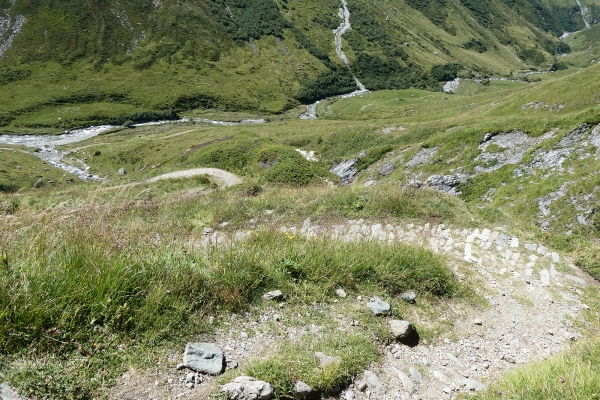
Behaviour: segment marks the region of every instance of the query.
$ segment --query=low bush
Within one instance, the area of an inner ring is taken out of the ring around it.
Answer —
[[[19,189],[18,185],[12,182],[0,182],[0,192],[9,193],[13,193],[19,190]]]

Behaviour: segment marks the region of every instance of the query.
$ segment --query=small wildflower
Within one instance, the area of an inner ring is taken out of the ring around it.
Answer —
[[[502,391],[498,391],[498,395],[501,396],[503,395],[503,392]]]

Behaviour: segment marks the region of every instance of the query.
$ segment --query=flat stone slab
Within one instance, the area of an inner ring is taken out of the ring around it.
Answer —
[[[25,400],[25,398],[16,393],[8,384],[9,383],[4,383],[0,384],[0,400]]]
[[[368,304],[367,302],[367,307],[372,310],[373,315],[380,315],[389,314],[391,310],[391,308],[390,304],[389,304],[378,297],[374,296]]]
[[[213,375],[219,375],[225,370],[225,361],[223,353],[216,344],[208,343],[187,343],[183,359],[183,365],[188,368],[197,372]]]
[[[262,296],[265,300],[279,300],[283,297],[283,293],[279,290],[275,290],[267,293]]]
[[[526,242],[524,245],[525,249],[533,252],[536,251],[537,247],[537,244],[529,242]]]
[[[475,391],[485,390],[486,386],[482,383],[478,381],[470,379],[463,379],[459,381],[459,384],[470,390]]]
[[[588,284],[585,280],[581,278],[571,274],[565,274],[564,277],[572,282],[581,286],[587,286]]]

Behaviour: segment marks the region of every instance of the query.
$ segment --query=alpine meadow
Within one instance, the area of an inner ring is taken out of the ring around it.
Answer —
[[[458,399],[600,399],[600,137],[600,1],[585,0],[0,0],[0,400],[29,399],[399,400]]]

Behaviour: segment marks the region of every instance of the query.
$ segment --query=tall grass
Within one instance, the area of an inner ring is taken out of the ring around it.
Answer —
[[[196,228],[188,221],[179,221],[196,217],[205,204],[193,209],[197,201],[167,204],[145,199],[136,202],[110,203],[103,206],[92,202],[67,212],[62,208],[29,217],[24,210],[20,218],[6,218],[0,230],[0,250],[3,254],[0,270],[0,352],[13,353],[25,348],[59,353],[77,348],[80,344],[97,340],[98,333],[142,340],[158,340],[173,335],[183,324],[202,320],[202,314],[239,311],[260,300],[266,290],[282,289],[290,302],[311,302],[332,296],[338,286],[384,291],[392,296],[409,289],[438,296],[453,296],[459,287],[445,261],[430,251],[403,245],[390,245],[373,242],[345,243],[325,238],[309,240],[271,230],[254,232],[246,239],[220,246],[197,247]],[[202,326],[195,322],[195,329],[202,331]]]
[[[478,399],[498,399],[502,398],[536,400],[549,399],[561,399],[584,400],[600,398],[600,370],[597,366],[600,362],[600,340],[596,338],[573,347],[565,353],[551,359],[539,362],[514,372],[510,373],[501,380],[493,385],[483,394],[476,397]]]

